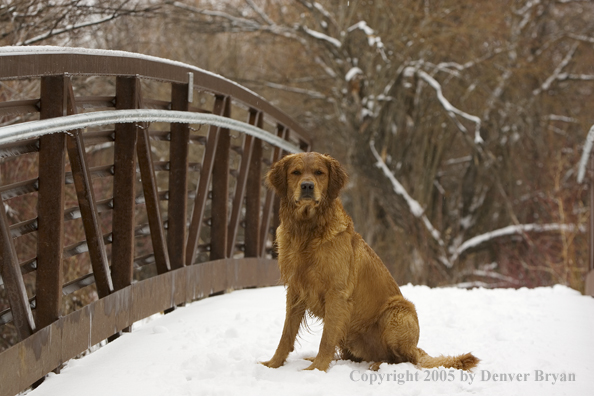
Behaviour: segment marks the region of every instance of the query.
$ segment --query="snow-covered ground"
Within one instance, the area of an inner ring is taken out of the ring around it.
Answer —
[[[301,358],[316,355],[322,328],[320,324],[311,324],[311,332],[304,332],[299,343],[285,365],[278,369],[270,369],[256,363],[270,358],[274,352],[283,326],[285,293],[282,287],[240,291],[199,301],[161,317],[156,317],[110,344],[81,359],[70,361],[59,375],[52,375],[29,396],[130,395],[152,396],[219,395],[398,395],[470,394],[493,395],[589,395],[594,390],[594,300],[564,286],[533,289],[468,290],[451,288],[436,289],[407,285],[402,288],[403,294],[416,304],[421,326],[420,346],[432,355],[472,352],[482,360],[471,376],[464,372],[444,369],[419,370],[409,363],[394,365],[383,364],[378,372],[368,372],[366,364],[343,361],[333,363],[327,373],[302,371],[309,363]]]

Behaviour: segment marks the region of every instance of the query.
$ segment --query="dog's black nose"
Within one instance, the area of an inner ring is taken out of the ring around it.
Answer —
[[[301,189],[302,193],[313,193],[314,187],[314,183],[310,181],[305,181],[301,183]]]

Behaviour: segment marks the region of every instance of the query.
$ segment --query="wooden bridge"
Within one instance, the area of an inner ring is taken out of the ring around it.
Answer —
[[[0,102],[0,188],[5,210],[0,210],[0,337],[0,396],[14,396],[90,347],[130,329],[134,322],[194,300],[231,289],[275,285],[278,279],[277,264],[271,253],[277,211],[273,194],[262,186],[265,170],[285,152],[308,151],[313,141],[292,119],[258,95],[226,79],[185,64],[122,52],[28,47],[0,51],[0,95],[19,99]]]

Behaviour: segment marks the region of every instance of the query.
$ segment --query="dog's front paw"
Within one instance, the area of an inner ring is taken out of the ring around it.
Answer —
[[[305,370],[313,370],[317,369],[317,370],[325,372],[328,370],[330,363],[331,362],[317,362],[314,360],[311,365],[304,369]]]
[[[272,368],[277,368],[283,365],[284,364],[284,360],[282,361],[279,359],[274,359],[273,357],[273,359],[263,362],[258,362],[261,364],[267,367]]]

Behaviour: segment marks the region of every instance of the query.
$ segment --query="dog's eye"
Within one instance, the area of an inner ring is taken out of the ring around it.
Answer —
[[[318,170],[314,172],[316,173],[314,174],[319,175],[323,175],[323,172],[320,170]]]
[[[301,172],[297,170],[296,170],[291,173],[294,175],[301,175]]]

